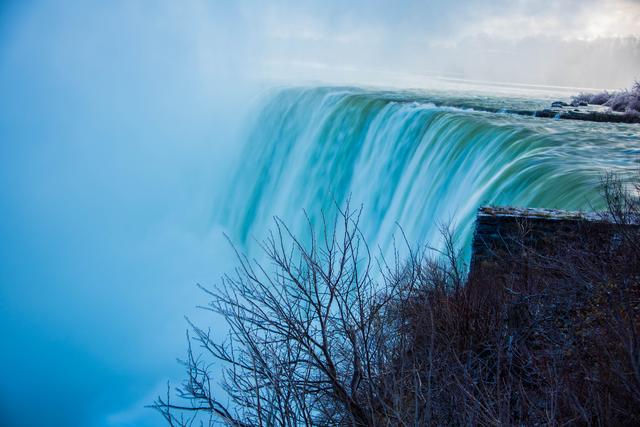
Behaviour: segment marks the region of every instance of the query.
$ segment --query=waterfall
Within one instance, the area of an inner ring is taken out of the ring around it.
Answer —
[[[305,211],[314,227],[321,227],[321,214],[332,215],[349,197],[353,206],[363,206],[360,225],[371,246],[388,253],[399,224],[412,244],[440,245],[440,225],[453,224],[459,244],[468,252],[477,208],[482,205],[506,205],[577,210],[603,208],[603,202],[599,190],[600,177],[606,170],[628,175],[637,167],[640,145],[637,129],[633,126],[559,121],[501,113],[501,104],[532,104],[531,100],[485,98],[472,96],[367,90],[354,88],[316,87],[312,88],[281,88],[269,94],[259,108],[235,173],[227,185],[228,192],[220,197],[216,218],[228,227],[234,241],[250,248],[253,239],[261,240],[272,223],[272,216],[279,215],[297,233],[304,233],[306,224]]]

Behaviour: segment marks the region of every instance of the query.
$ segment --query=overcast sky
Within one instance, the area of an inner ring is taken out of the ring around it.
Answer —
[[[261,6],[257,12],[254,5],[244,5],[243,15],[251,17],[252,23],[268,47],[262,50],[265,61],[276,59],[284,63],[293,60],[319,65],[355,67],[364,71],[371,69],[411,73],[435,73],[474,79],[602,88],[627,86],[640,75],[640,1],[626,0],[587,0],[515,1],[511,0],[479,1],[355,1],[349,2],[278,2]]]
[[[628,87],[640,72],[640,0],[550,0],[542,2],[526,0],[458,1],[428,0],[276,1],[211,1],[197,0],[188,2],[118,1],[98,6],[83,1],[71,7],[70,2],[9,2],[2,14],[5,48],[24,54],[60,55],[59,61],[80,51],[83,61],[88,54],[98,56],[112,52],[100,50],[126,43],[136,46],[148,57],[175,56],[178,60],[186,54],[206,76],[202,80],[217,81],[228,76],[294,78],[307,75],[316,79],[340,77],[340,69],[361,70],[360,79],[365,83],[370,71],[422,74],[427,73],[472,79],[600,88]],[[46,46],[46,52],[31,52],[34,43]]]

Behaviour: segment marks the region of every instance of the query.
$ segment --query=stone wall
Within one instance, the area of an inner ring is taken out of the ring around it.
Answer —
[[[522,273],[527,268],[528,254],[535,253],[538,259],[546,257],[551,258],[564,252],[580,250],[596,258],[599,253],[608,252],[615,248],[619,228],[605,214],[573,212],[543,209],[499,207],[481,207],[478,212],[475,233],[472,245],[471,276],[479,274]]]

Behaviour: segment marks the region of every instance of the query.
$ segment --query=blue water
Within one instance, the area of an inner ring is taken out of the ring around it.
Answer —
[[[320,213],[333,214],[349,197],[355,206],[363,205],[361,226],[371,246],[388,253],[399,224],[413,244],[440,245],[440,226],[450,224],[456,229],[459,244],[467,255],[477,208],[482,205],[506,205],[577,210],[603,208],[599,187],[602,174],[609,170],[629,178],[638,167],[640,144],[638,126],[551,120],[495,112],[506,109],[533,110],[549,106],[549,99],[507,97],[465,92],[384,91],[344,87],[293,87],[273,90],[267,95],[256,113],[233,179],[223,195],[217,218],[231,230],[232,237],[250,250],[270,226],[273,214],[282,217],[298,233],[305,234],[306,221],[302,214],[304,208],[315,226],[320,227]]]

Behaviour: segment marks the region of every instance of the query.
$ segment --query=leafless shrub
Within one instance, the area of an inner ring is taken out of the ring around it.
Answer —
[[[427,257],[424,252],[412,252],[404,262],[375,262],[358,228],[359,211],[344,210],[319,236],[314,234],[307,245],[297,239],[280,220],[262,247],[273,265],[264,267],[239,254],[239,267],[235,275],[226,277],[219,287],[207,291],[212,301],[208,309],[225,317],[231,334],[224,343],[194,324],[186,362],[187,380],[177,391],[177,404],[168,393],[153,405],[172,426],[219,422],[233,426],[293,426],[558,425],[562,424],[629,425],[640,423],[640,264],[639,235],[636,225],[640,212],[638,201],[616,177],[608,176],[603,181],[609,208],[606,227],[592,228],[589,224],[561,242],[541,246],[529,224],[522,223],[513,243],[518,250],[503,256],[497,268],[474,271],[465,284],[466,274],[458,259],[452,233],[444,228],[445,248],[440,257]],[[229,403],[221,401],[212,388],[212,378],[220,378]],[[224,363],[223,375],[210,373],[211,358]]]
[[[179,405],[160,397],[154,405],[172,425],[187,425],[194,417],[184,417],[185,413],[210,413],[229,425],[374,425],[384,418],[392,423],[407,416],[408,383],[412,387],[422,369],[405,366],[409,360],[402,355],[410,350],[407,336],[396,332],[409,327],[403,312],[405,305],[424,273],[416,255],[410,256],[406,266],[381,264],[376,271],[381,280],[374,282],[371,271],[373,260],[358,228],[359,212],[346,210],[330,225],[325,224],[323,236],[316,236],[310,223],[311,241],[307,246],[293,236],[282,222],[277,219],[275,230],[262,246],[273,265],[273,271],[238,254],[240,266],[235,275],[226,277],[217,289],[207,291],[212,300],[208,309],[225,317],[230,331],[229,339],[223,343],[215,341],[209,332],[193,325],[194,341],[205,354],[225,363],[223,386],[231,401],[229,407],[213,396],[210,374],[202,358],[194,356],[191,345],[185,363],[189,377],[177,395],[186,403]],[[416,395],[410,405],[412,419],[422,420],[423,396]],[[442,269],[442,281],[457,280],[456,287],[461,279]],[[397,380],[405,377],[407,384]]]
[[[467,285],[468,290],[474,287],[485,289],[493,283],[493,292],[506,292],[499,306],[505,310],[507,321],[500,326],[514,344],[513,351],[519,361],[518,373],[508,385],[520,389],[520,396],[526,399],[512,407],[521,412],[511,414],[510,422],[538,423],[546,413],[553,424],[576,423],[591,425],[636,425],[640,420],[634,408],[640,407],[639,344],[640,320],[640,206],[636,192],[630,190],[616,177],[608,175],[603,178],[603,192],[608,204],[608,211],[602,214],[601,221],[574,222],[569,226],[556,225],[551,232],[540,225],[522,222],[522,234],[511,233],[513,240],[504,245],[511,250],[501,252],[495,264],[474,274]],[[521,419],[524,407],[529,418]]]

